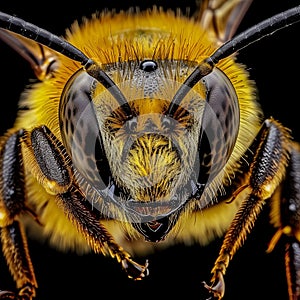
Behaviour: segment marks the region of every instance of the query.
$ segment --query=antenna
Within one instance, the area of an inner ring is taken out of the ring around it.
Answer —
[[[132,119],[133,115],[131,109],[125,97],[121,91],[113,81],[98,64],[88,57],[80,50],[62,38],[29,22],[24,21],[23,19],[0,12],[0,28],[19,34],[36,42],[48,47],[53,50],[58,52],[71,59],[80,62],[83,67],[85,68],[87,73],[98,81],[106,88],[107,88],[112,95],[117,101],[123,110],[128,119]]]
[[[220,60],[230,56],[236,52],[241,50],[253,43],[272,34],[276,31],[287,27],[300,21],[300,5],[273,16],[251,27],[225,43],[216,50],[212,55],[201,62],[200,63],[180,87],[173,98],[166,114],[171,117],[172,117],[183,99],[193,86],[201,80],[202,78],[211,73],[215,66]]]

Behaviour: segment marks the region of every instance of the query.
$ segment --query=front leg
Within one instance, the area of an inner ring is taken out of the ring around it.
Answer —
[[[32,299],[35,295],[37,285],[28,249],[27,242],[22,225],[19,221],[19,216],[24,212],[29,211],[26,206],[26,196],[24,180],[23,159],[21,152],[21,145],[20,141],[23,131],[8,134],[1,139],[0,150],[0,234],[3,253],[15,282],[18,290],[18,295],[8,291],[0,291],[0,299]]]
[[[17,299],[28,300],[34,298],[36,295],[37,282],[36,281],[33,268],[29,254],[28,248],[27,241],[24,230],[22,224],[17,221],[13,221],[13,223],[4,227],[0,229],[0,233],[3,252],[5,258],[8,264],[9,269],[12,274],[18,290],[18,297],[13,293],[9,291],[0,291],[0,299]]]
[[[210,286],[204,283],[205,287],[218,299],[222,299],[225,292],[224,276],[230,261],[236,252],[243,244],[249,233],[250,233],[266,199],[270,198],[278,186],[282,181],[285,174],[285,170],[288,163],[291,143],[289,134],[287,130],[274,120],[270,119],[265,121],[256,139],[251,146],[248,152],[248,162],[251,157],[249,172],[249,177],[248,182],[245,186],[249,191],[248,196],[243,202],[225,235],[223,243],[217,259],[212,270],[212,285]]]
[[[140,280],[148,275],[148,262],[146,261],[145,265],[141,265],[134,261],[128,253],[114,241],[112,237],[99,220],[100,216],[99,212],[92,208],[92,206],[82,195],[78,189],[72,187],[70,190],[63,194],[57,195],[57,203],[63,210],[70,221],[75,225],[77,229],[84,237],[95,253],[109,254],[111,257],[116,258],[126,272],[129,278],[136,280]]]
[[[131,256],[118,245],[110,234],[101,223],[101,214],[88,202],[74,178],[71,160],[62,144],[47,127],[43,126],[34,129],[30,132],[25,132],[22,138],[24,143],[24,153],[28,162],[31,172],[42,186],[46,189],[48,193],[56,195],[57,205],[62,208],[67,218],[72,222],[79,232],[86,240],[95,253],[108,254],[119,262],[130,278],[139,280],[148,275],[148,263],[141,265],[132,260]]]
[[[287,168],[285,180],[272,198],[271,222],[278,229],[271,241],[269,245],[268,252],[271,252],[277,243],[279,239],[283,236],[286,243],[286,251],[285,255],[287,282],[289,294],[289,299],[293,300],[300,299],[300,144],[293,143],[289,164]]]

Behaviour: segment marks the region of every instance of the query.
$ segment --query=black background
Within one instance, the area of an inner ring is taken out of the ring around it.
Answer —
[[[108,299],[123,298],[138,299],[149,298],[162,299],[182,296],[186,299],[205,299],[201,285],[201,280],[209,280],[211,268],[218,253],[222,240],[217,240],[205,248],[196,245],[190,247],[179,245],[149,256],[151,276],[140,282],[129,281],[115,261],[94,255],[80,256],[71,253],[63,254],[29,239],[29,246],[39,286],[37,298],[41,300],[54,299]],[[267,117],[272,116],[280,120],[283,124],[291,129],[296,139],[300,140],[299,113],[298,109],[299,93],[299,41],[300,23],[281,31],[242,51],[239,55],[239,60],[247,65],[252,78],[257,82],[260,100]],[[269,241],[274,231],[268,224],[268,210],[266,206],[258,220],[255,228],[248,238],[244,247],[240,249],[230,264],[225,278],[226,284],[226,294],[224,299],[287,299],[284,265],[284,245],[280,242],[275,250],[270,254],[265,253]],[[167,6],[194,7],[193,1],[160,1],[127,1],[121,4],[116,1],[97,1],[87,0],[77,3],[64,1],[64,7],[59,3],[27,0],[20,6],[13,1],[1,1],[0,10],[7,13],[14,14],[61,36],[64,31],[73,21],[104,7],[126,8],[131,5],[150,6],[154,4]],[[33,78],[33,74],[27,63],[4,44],[0,42],[0,99],[1,103],[0,116],[0,134],[13,125],[16,112],[18,98],[25,85]],[[296,5],[297,1],[290,0],[266,2],[255,0],[240,26],[239,31],[268,17]],[[14,285],[8,273],[3,258],[0,258],[0,289],[13,289]]]

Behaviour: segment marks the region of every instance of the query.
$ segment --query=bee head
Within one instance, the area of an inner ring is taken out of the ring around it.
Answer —
[[[171,220],[179,214],[189,200],[201,196],[204,187],[212,182],[225,165],[231,153],[237,135],[239,120],[237,98],[229,79],[219,70],[215,70],[203,80],[194,85],[179,103],[172,102],[176,92],[180,91],[186,76],[194,68],[193,64],[180,61],[147,61],[138,62],[134,61],[117,66],[106,66],[106,72],[117,83],[127,102],[116,101],[115,95],[87,73],[80,70],[71,78],[65,88],[61,101],[61,129],[63,140],[75,166],[91,186],[104,200],[98,206],[99,210],[104,211],[108,201],[115,208],[106,210],[109,217],[120,218],[138,225],[137,229],[151,240],[162,239],[175,223]],[[98,202],[93,200],[96,207]]]
[[[9,30],[40,43],[82,64],[83,68],[75,73],[66,84],[60,101],[59,118],[62,139],[76,171],[80,173],[82,180],[79,184],[85,182],[92,191],[87,190],[86,197],[93,195],[91,202],[97,206],[107,218],[120,217],[133,223],[137,230],[148,239],[154,241],[163,239],[175,223],[178,215],[190,199],[196,199],[201,209],[201,195],[204,189],[215,181],[222,172],[234,148],[239,129],[239,107],[236,93],[229,79],[216,66],[219,61],[278,30],[299,21],[299,6],[257,24],[222,45],[209,57],[186,67],[184,61],[169,60],[160,62],[150,60],[127,62],[117,62],[110,66],[99,65],[77,48],[53,34],[15,17],[0,12],[0,27]]]

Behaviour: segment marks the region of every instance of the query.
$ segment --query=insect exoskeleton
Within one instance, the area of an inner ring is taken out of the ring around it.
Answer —
[[[192,210],[199,210],[213,203],[215,197],[237,168],[236,162],[249,145],[258,129],[260,122],[260,108],[254,100],[254,88],[243,66],[235,63],[234,58],[224,59],[211,74],[194,86],[172,114],[168,111],[171,100],[189,74],[201,60],[213,53],[217,46],[198,24],[185,17],[155,9],[142,13],[98,14],[80,24],[75,23],[67,34],[68,41],[83,51],[89,57],[99,64],[124,94],[126,102],[118,101],[108,89],[84,71],[80,65],[62,55],[58,55],[59,65],[51,78],[37,84],[27,92],[22,104],[32,108],[20,114],[16,124],[16,128],[31,128],[33,117],[36,124],[45,124],[56,137],[62,141],[72,159],[81,188],[88,197],[89,201],[107,217],[124,221],[129,235],[137,236],[128,224],[139,224],[134,226],[146,239],[154,241],[163,239],[176,223],[175,221],[184,209],[188,215]],[[40,202],[37,195],[28,201]],[[53,231],[59,230],[54,223]],[[101,197],[106,193],[110,197]],[[199,167],[200,159],[203,166]],[[180,229],[180,219],[177,224]]]
[[[269,251],[273,249],[283,234],[287,236],[286,272],[290,298],[299,295],[299,224],[298,209],[299,205],[300,165],[299,145],[292,141],[290,131],[273,118],[263,119],[263,113],[257,100],[256,87],[244,65],[236,62],[236,52],[277,30],[300,20],[300,8],[296,7],[256,25],[232,38],[251,1],[204,1],[194,18],[155,7],[146,11],[110,12],[98,13],[75,24],[67,31],[65,40],[21,19],[0,12],[0,37],[20,54],[31,64],[39,81],[31,85],[22,95],[18,115],[13,127],[0,140],[0,235],[4,255],[19,292],[0,292],[0,297],[28,299],[35,297],[37,285],[28,249],[23,225],[28,225],[28,231],[47,239],[59,249],[107,254],[117,260],[131,279],[140,280],[148,275],[148,261],[143,265],[134,261],[129,253],[145,254],[151,250],[178,242],[206,244],[217,236],[225,235],[219,254],[212,269],[211,285],[203,285],[213,298],[222,299],[225,292],[224,276],[230,261],[246,239],[265,203],[271,201],[271,222],[278,230],[270,242]]]

